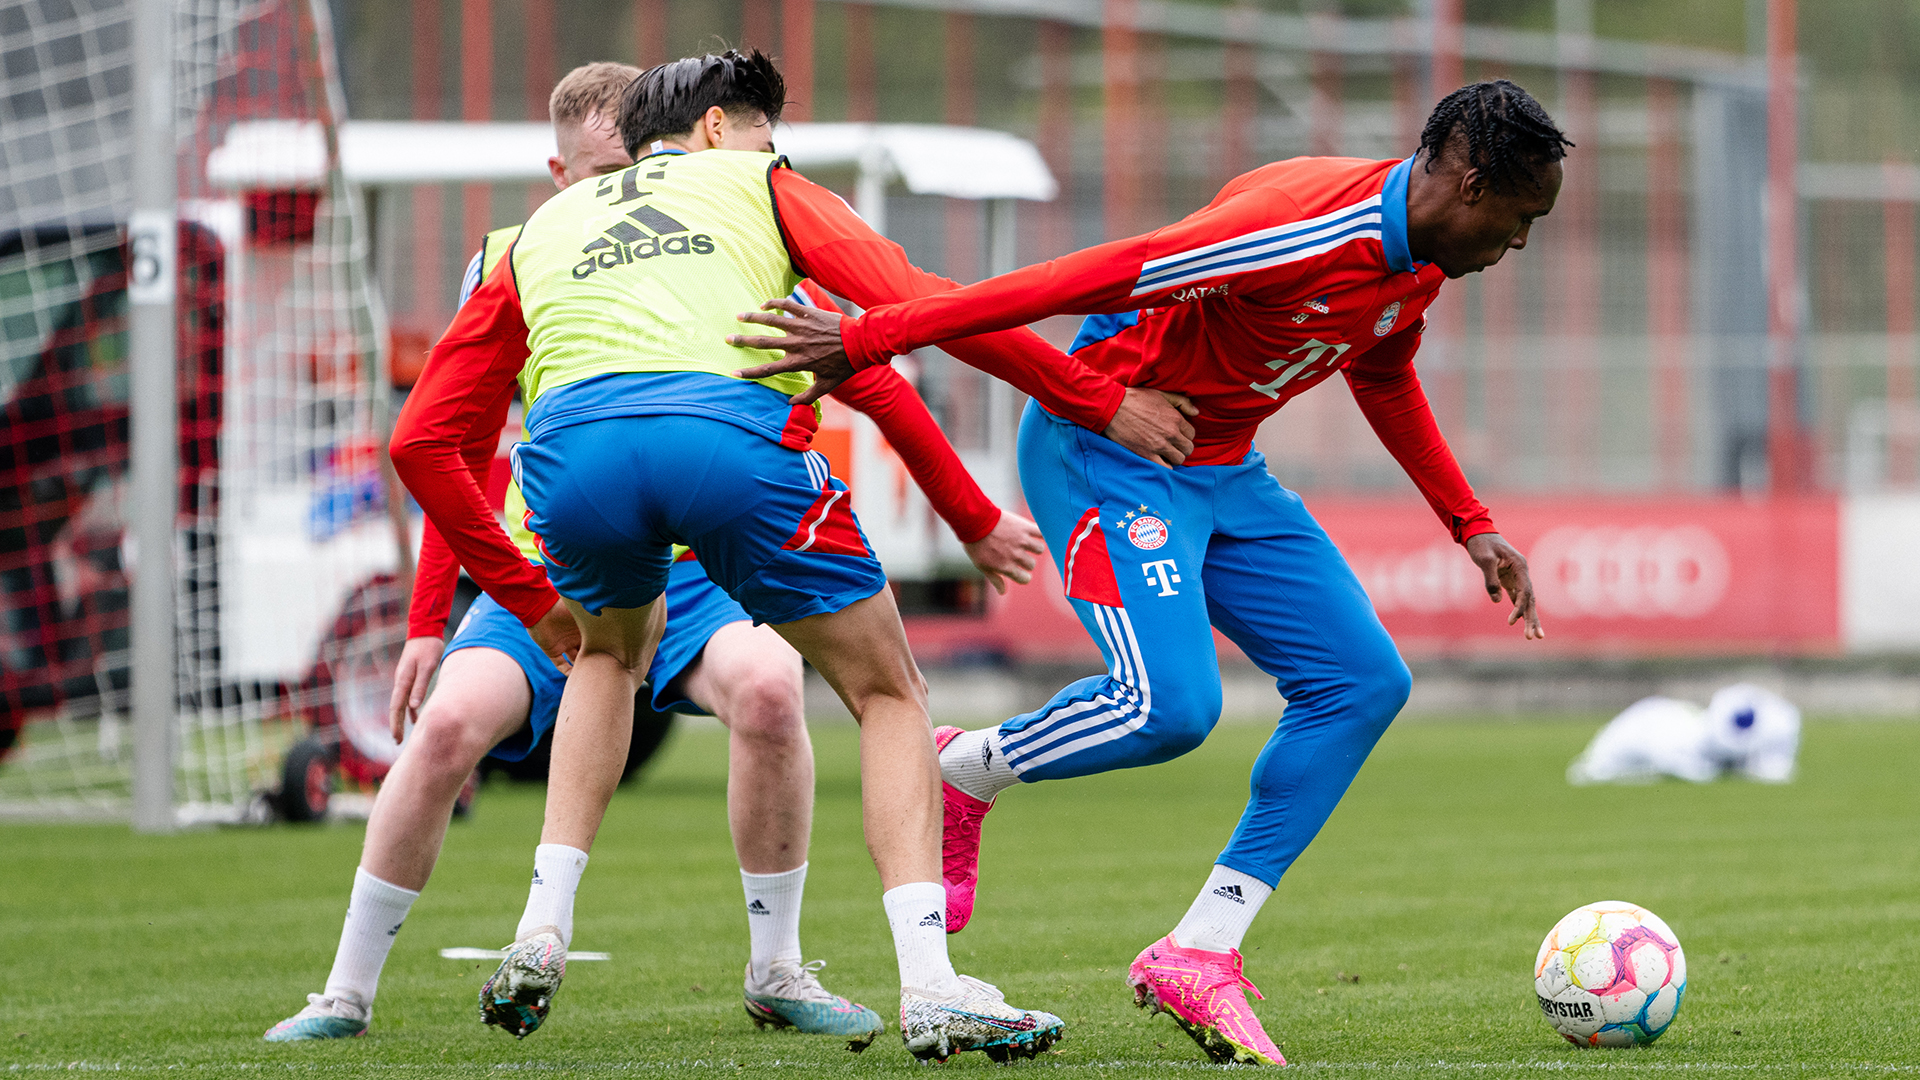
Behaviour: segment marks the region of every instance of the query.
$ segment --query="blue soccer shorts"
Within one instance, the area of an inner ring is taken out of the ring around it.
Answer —
[[[672,565],[666,588],[669,620],[647,676],[654,710],[707,716],[706,710],[686,696],[682,676],[701,656],[712,635],[723,625],[750,620],[746,612],[709,579],[698,563],[687,559]],[[490,648],[508,655],[521,669],[531,689],[532,702],[526,726],[493,748],[489,756],[508,761],[523,760],[554,727],[565,678],[515,617],[484,593],[472,604],[446,650],[448,654],[466,648]]]
[[[849,493],[818,452],[791,450],[725,421],[688,414],[657,414],[597,419],[548,429],[513,449],[514,470],[530,511],[528,525],[539,538],[550,581],[561,594],[596,615],[604,608],[635,609],[653,601],[666,587],[673,543],[689,546],[709,576],[758,623],[781,624],[842,609],[883,589],[886,578],[851,510]]]
[[[1200,745],[1219,717],[1222,687],[1212,631],[1216,627],[1276,682],[1286,708],[1252,770],[1251,798],[1219,863],[1274,884],[1318,831],[1409,693],[1410,676],[1354,573],[1298,497],[1273,479],[1258,451],[1234,465],[1165,468],[1029,403],[1020,428],[1019,452],[1023,490],[1062,576],[1069,601],[1110,665],[1108,674],[1071,683],[1039,710],[1009,719],[999,729],[1007,763],[1023,781],[1063,778],[1167,761]]]

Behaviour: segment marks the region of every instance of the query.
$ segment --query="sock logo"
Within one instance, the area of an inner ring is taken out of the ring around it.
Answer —
[[[537,865],[532,876],[532,884],[537,886],[545,884]]]
[[[918,925],[923,927],[927,926],[938,927],[944,929],[944,921],[941,913],[937,910],[930,913],[919,921]]]
[[[1211,894],[1225,898],[1237,904],[1245,904],[1245,900],[1240,886],[1236,884],[1230,884],[1213,889]]]
[[[396,936],[398,932],[401,928],[404,922],[404,920],[400,923],[394,924],[393,928],[387,932],[387,936],[392,937]]]
[[[750,915],[765,915],[772,914],[770,910],[760,899],[756,898],[749,903],[747,909]]]

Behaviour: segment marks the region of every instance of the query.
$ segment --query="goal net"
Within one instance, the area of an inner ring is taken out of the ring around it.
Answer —
[[[262,795],[281,789],[287,749],[315,732],[384,725],[386,682],[404,635],[405,529],[382,470],[386,381],[381,320],[368,272],[366,217],[340,169],[336,131],[343,112],[325,0],[160,0],[175,7],[174,120],[178,151],[178,495],[174,531],[177,723],[174,795],[180,820],[243,820],[263,811]],[[0,556],[0,815],[123,816],[129,811],[129,573],[165,561],[128,543],[127,213],[130,134],[136,110],[151,108],[132,84],[131,0],[32,0],[0,10],[7,61],[0,84]]]

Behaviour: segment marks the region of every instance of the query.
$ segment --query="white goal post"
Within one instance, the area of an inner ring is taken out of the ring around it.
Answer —
[[[0,816],[129,817],[142,829],[260,817],[290,745],[383,707],[386,674],[403,638],[408,547],[382,467],[390,395],[382,318],[368,268],[366,215],[337,161],[343,106],[325,0],[28,0],[5,30],[8,55],[29,51],[36,65],[8,65],[0,120],[0,337],[6,360],[0,378],[0,712]],[[237,124],[310,123],[319,135],[320,167],[306,179],[233,186],[208,173],[208,158]]]

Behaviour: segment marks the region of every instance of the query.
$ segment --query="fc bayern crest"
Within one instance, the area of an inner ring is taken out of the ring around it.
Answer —
[[[1401,310],[1401,303],[1397,301],[1388,305],[1382,312],[1375,324],[1373,330],[1376,336],[1385,336],[1392,331]]]
[[[1128,525],[1128,539],[1135,547],[1145,550],[1153,550],[1162,547],[1168,540],[1169,532],[1166,523],[1158,517],[1149,515],[1136,518]]]

